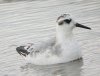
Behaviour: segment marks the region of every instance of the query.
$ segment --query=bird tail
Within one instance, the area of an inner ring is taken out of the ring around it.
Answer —
[[[29,54],[31,53],[27,51],[29,50],[24,48],[26,47],[24,46],[20,46],[16,48],[16,51],[21,55],[25,57]]]

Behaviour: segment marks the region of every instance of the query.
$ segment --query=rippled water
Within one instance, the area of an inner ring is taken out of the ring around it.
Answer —
[[[30,64],[28,64],[24,66],[21,68],[23,75],[24,76],[34,76],[32,75],[37,76],[80,76],[81,74],[82,60],[79,60],[75,61],[67,63],[54,65],[44,66],[37,66]]]
[[[17,0],[8,0],[8,2],[7,4],[6,2],[7,0],[1,0],[5,3],[4,4],[0,4],[0,76],[100,76],[100,0],[54,0],[36,0],[34,1],[30,0],[18,2],[15,1]],[[75,35],[76,40],[77,40],[82,48],[83,56],[83,60],[79,60],[67,63],[54,65],[44,66],[39,66],[31,64],[25,64],[25,62],[21,56],[18,55],[15,49],[15,48],[20,45],[28,43],[37,43],[43,40],[45,41],[46,40],[51,37],[53,37],[55,33],[55,29],[56,21],[57,17],[63,13],[70,13],[73,17],[77,21],[83,24],[92,28],[92,31],[90,31],[82,29],[76,29],[73,31]],[[12,2],[14,3],[9,3]]]
[[[3,75],[6,76],[81,76],[81,71],[82,69],[81,68],[83,64],[82,60],[77,60],[75,61],[66,63],[53,65],[40,66],[31,64],[25,64],[20,66],[18,70],[17,68],[16,70],[11,72],[10,70],[10,73]]]
[[[40,1],[38,0],[0,0],[0,3],[9,3],[22,1],[29,1],[27,2],[36,1]],[[44,1],[46,0],[41,0]]]

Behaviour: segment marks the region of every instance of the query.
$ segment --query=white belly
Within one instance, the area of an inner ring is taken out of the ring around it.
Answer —
[[[72,44],[68,43],[70,44],[64,44],[62,48],[63,48],[63,52],[62,53],[63,59],[67,61],[71,61],[79,58],[83,56],[82,55],[80,47],[79,48],[78,44],[74,43],[76,44]]]
[[[30,63],[32,63],[38,65],[48,65],[52,64],[63,63],[78,59],[79,58],[82,56],[80,48],[77,43],[73,42],[75,43],[71,43],[71,41],[68,45],[68,41],[66,44],[65,41],[62,45],[61,49],[62,47],[62,49],[59,55],[54,54],[50,51],[52,50],[49,50],[43,53],[38,54],[35,58],[35,56],[32,56],[28,55],[25,59]]]

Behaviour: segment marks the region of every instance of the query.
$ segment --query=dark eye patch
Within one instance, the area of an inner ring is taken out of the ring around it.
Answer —
[[[68,24],[73,20],[71,19],[66,19],[62,21],[61,21],[57,24],[62,25],[65,23],[69,23]]]
[[[73,19],[66,19],[63,21],[69,24],[72,20]]]

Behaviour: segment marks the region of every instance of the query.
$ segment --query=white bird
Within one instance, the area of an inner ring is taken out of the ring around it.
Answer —
[[[82,57],[82,54],[79,46],[78,45],[76,40],[74,39],[73,34],[72,32],[75,27],[80,27],[88,29],[92,29],[88,27],[78,23],[73,20],[69,14],[64,14],[60,16],[59,16],[57,20],[56,31],[56,37],[52,39],[47,42],[41,44],[37,46],[38,45],[36,45],[20,46],[16,48],[17,52],[25,58],[25,60],[36,65],[48,65],[52,64],[63,63],[71,61],[78,59]]]

